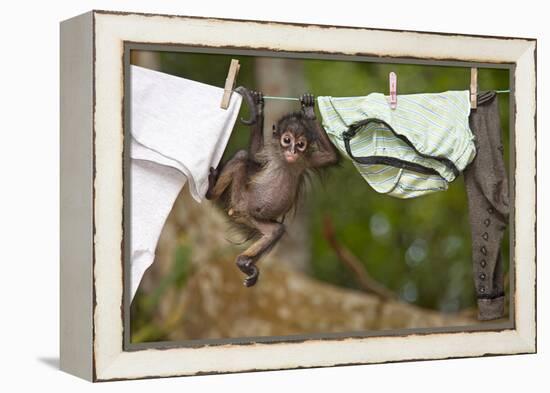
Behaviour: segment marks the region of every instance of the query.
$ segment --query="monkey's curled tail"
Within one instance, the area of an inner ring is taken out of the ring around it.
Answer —
[[[247,120],[242,118],[239,120],[246,125],[252,125],[256,123],[258,118],[258,115],[255,102],[252,95],[248,89],[242,86],[237,87],[233,90],[240,94],[246,100],[249,107],[250,113],[250,119]]]

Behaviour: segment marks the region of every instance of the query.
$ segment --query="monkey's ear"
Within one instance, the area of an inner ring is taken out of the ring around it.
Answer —
[[[272,126],[273,135],[274,134],[278,133],[276,131],[276,127],[274,123]]]

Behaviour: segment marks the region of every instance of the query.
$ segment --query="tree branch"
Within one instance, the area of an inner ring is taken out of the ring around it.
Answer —
[[[361,260],[356,256],[347,248],[341,244],[339,242],[336,238],[331,218],[327,215],[324,219],[323,232],[325,238],[339,259],[350,271],[354,273],[357,282],[364,291],[375,294],[385,299],[396,299],[399,297],[396,294],[378,282],[370,276]]]

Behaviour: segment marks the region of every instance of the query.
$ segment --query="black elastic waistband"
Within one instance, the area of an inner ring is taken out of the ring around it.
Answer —
[[[369,165],[374,164],[381,164],[414,171],[423,174],[442,176],[434,169],[417,163],[410,162],[393,157],[377,156],[357,157],[352,154],[350,143],[351,139],[359,132],[360,128],[364,127],[372,123],[377,124],[382,124],[387,128],[398,138],[404,142],[416,152],[421,157],[429,159],[433,159],[443,164],[452,171],[456,178],[460,172],[453,162],[446,157],[432,156],[419,152],[410,140],[405,136],[398,133],[386,122],[380,119],[374,118],[367,118],[351,125],[342,135],[348,155],[356,162]]]

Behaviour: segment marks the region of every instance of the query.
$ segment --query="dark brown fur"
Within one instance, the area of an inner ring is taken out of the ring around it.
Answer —
[[[305,93],[300,99],[302,110],[282,117],[273,128],[272,137],[264,142],[263,131],[264,119],[263,114],[264,104],[263,95],[258,92],[251,92],[241,86],[235,90],[242,94],[251,107],[252,118],[242,122],[251,125],[251,136],[248,151],[242,150],[219,169],[210,168],[209,187],[206,197],[213,200],[220,199],[227,213],[236,225],[243,228],[248,238],[257,239],[250,247],[237,257],[236,263],[240,270],[248,275],[243,284],[253,286],[257,281],[259,273],[256,263],[259,259],[273,248],[285,232],[285,227],[281,220],[295,205],[302,191],[308,171],[317,170],[339,163],[339,154],[329,140],[324,130],[316,120],[314,108],[314,96]]]

